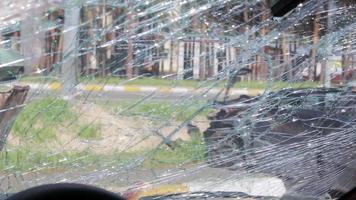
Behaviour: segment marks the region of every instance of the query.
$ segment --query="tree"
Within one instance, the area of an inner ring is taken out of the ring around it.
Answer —
[[[320,15],[319,8],[316,12],[315,18],[313,22],[313,27],[312,42],[313,48],[312,46],[311,53],[311,64],[309,70],[309,80],[315,80],[317,77],[317,48],[320,38],[320,23],[321,23],[320,19]],[[319,5],[319,2],[318,3]]]
[[[133,61],[134,49],[132,37],[132,33],[134,26],[134,21],[133,23],[134,18],[133,14],[133,10],[131,10],[132,4],[131,2],[130,4],[130,0],[125,0],[125,1],[127,8],[126,13],[127,11],[127,17],[126,21],[127,25],[126,29],[127,45],[127,55],[125,67],[126,71],[126,76],[129,80],[130,79],[133,77]]]

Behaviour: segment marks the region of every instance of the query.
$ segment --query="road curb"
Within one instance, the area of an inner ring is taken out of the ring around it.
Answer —
[[[150,187],[139,190],[135,198],[132,198],[132,200],[137,200],[143,197],[155,196],[168,195],[180,193],[186,193],[191,192],[189,187],[185,184],[169,184],[167,185],[162,185],[154,187]]]
[[[192,93],[198,93],[205,92],[205,90],[192,88],[178,87],[171,88],[169,87],[164,87],[142,86],[127,85],[125,86],[106,85],[92,84],[78,84],[75,88],[81,91],[94,92],[103,92],[101,91],[110,92],[126,92],[130,93],[151,92],[167,93],[168,94],[172,93],[177,94],[183,94],[191,92]],[[62,88],[62,84],[58,82],[46,84],[30,83],[21,83],[28,85],[33,89],[40,89],[58,91]],[[248,95],[255,96],[261,94],[265,90],[253,89],[233,89],[229,92],[233,95]],[[212,88],[208,93],[217,93],[221,90]]]
[[[279,199],[286,191],[283,181],[277,178],[273,177],[244,177],[244,178],[233,180],[235,181],[223,179],[215,180],[198,180],[190,182],[173,184],[154,185],[141,188],[132,191],[134,195],[128,200],[137,200],[141,198],[146,197],[145,199],[153,200],[158,196],[162,196],[175,194],[186,193],[202,193],[206,192],[211,193],[219,193],[224,192],[231,193],[231,192],[242,197],[238,199],[261,199],[257,197],[268,197],[265,199]],[[218,181],[219,185],[216,184]]]

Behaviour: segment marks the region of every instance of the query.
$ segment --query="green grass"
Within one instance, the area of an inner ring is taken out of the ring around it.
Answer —
[[[12,131],[14,135],[26,140],[32,140],[38,142],[43,142],[51,139],[55,139],[57,129],[61,127],[66,125],[66,123],[76,119],[77,115],[71,111],[70,106],[65,100],[52,98],[44,98],[46,99],[36,100],[29,103],[20,113],[17,118],[12,128]]]
[[[204,158],[205,147],[203,142],[201,138],[196,138],[191,141],[183,142],[179,143],[177,147],[172,150],[165,146],[160,147],[152,152],[152,154],[148,156],[144,165],[145,167],[152,168],[158,168],[182,164],[187,164],[203,162]]]
[[[84,139],[99,139],[101,135],[100,133],[101,129],[100,124],[90,123],[92,124],[82,123],[77,123],[78,114],[73,111],[70,104],[66,101],[62,99],[48,98],[43,98],[45,99],[36,100],[29,103],[19,114],[12,128],[12,133],[21,139],[21,140],[40,143],[56,139],[57,134],[64,134],[77,133],[78,137]]]
[[[81,83],[88,84],[114,85],[142,86],[168,87],[186,87],[195,88],[201,85],[204,81],[192,80],[177,80],[171,79],[149,78],[140,78],[128,81],[129,80],[121,78],[115,77],[80,77],[79,80]],[[291,83],[280,81],[276,81],[272,83],[274,89],[290,88],[309,87],[316,87],[322,84],[318,82],[309,81]],[[241,82],[237,82],[234,86],[234,88],[243,89],[265,89],[267,86],[267,81],[245,81]],[[34,76],[36,77],[22,77],[19,81],[28,82],[36,82],[45,83],[58,82],[59,79],[52,77]],[[215,87],[223,87],[226,82],[222,81]],[[215,81],[209,81],[204,85],[208,86],[212,85]]]
[[[174,85],[184,87],[196,87],[199,83],[199,81],[191,80],[171,80],[167,79],[147,78],[141,78],[128,81],[127,79],[113,77],[107,76],[109,77],[81,77],[79,78],[79,82],[86,84],[94,84],[117,85],[133,85],[158,86],[162,86],[171,87]],[[31,83],[47,83],[58,82],[62,81],[60,79],[55,77],[37,76],[24,76],[20,78],[19,79],[20,82]]]
[[[186,120],[202,107],[206,105],[206,102],[202,101],[198,101],[194,100],[195,101],[189,101],[183,104],[174,104],[167,102],[157,102],[145,101],[136,105],[134,102],[129,101],[111,102],[107,102],[103,103],[98,101],[97,103],[103,107],[110,112],[131,116],[141,116],[148,117],[153,120],[165,120],[169,119],[174,120],[180,122]],[[205,116],[213,110],[206,108],[197,115],[199,116]]]
[[[17,79],[21,82],[36,83],[47,83],[56,82],[60,81],[60,79],[55,77],[48,76],[44,76],[41,75],[37,76],[22,76]]]
[[[51,98],[47,98],[30,102],[19,115],[13,126],[12,133],[22,140],[21,146],[11,151],[5,150],[0,153],[0,170],[7,170],[14,171],[18,170],[25,171],[33,168],[42,167],[46,168],[55,167],[65,167],[86,166],[101,167],[108,164],[113,165],[125,164],[143,155],[147,155],[142,167],[155,168],[183,164],[202,162],[204,158],[205,147],[200,138],[189,142],[184,142],[172,150],[164,146],[154,150],[150,153],[144,152],[115,152],[105,155],[100,155],[90,152],[85,151],[81,152],[65,152],[53,154],[49,149],[40,149],[35,145],[44,143],[49,145],[51,141],[56,140],[56,134],[61,133],[59,128],[64,128],[67,132],[71,132],[78,135],[81,139],[100,139],[101,126],[95,124],[75,123],[71,125],[69,130],[67,127],[70,122],[77,120],[77,114],[73,112],[69,103],[61,99]],[[207,103],[203,101],[188,101],[175,105],[165,102],[153,102],[149,101],[133,106],[134,102],[122,101],[118,103],[111,102],[104,105],[106,108],[111,109],[116,113],[131,115],[142,115],[146,116],[150,119],[164,120],[171,119],[177,121],[182,121],[188,118],[198,109]],[[140,79],[127,83],[134,85],[171,86],[176,83],[170,80],[144,79]],[[275,88],[296,87],[314,87],[319,83],[309,82],[290,84],[282,82],[277,82],[273,85]],[[265,82],[239,82],[235,87],[255,89],[262,89],[266,87]],[[195,87],[200,82],[194,81],[177,81],[183,86]],[[110,78],[107,84],[119,84],[122,79]],[[204,116],[212,110],[206,109],[198,114]],[[92,83],[100,80],[91,80]]]
[[[149,86],[155,86],[170,87],[174,86],[187,87],[194,87],[198,86],[199,82],[200,81],[192,80],[172,80],[168,79],[150,78],[140,78],[128,81],[129,80],[121,78],[113,77],[97,77],[93,78],[85,77],[81,77],[79,82],[91,84],[120,85],[120,84],[124,85],[128,85]]]
[[[78,135],[80,138],[89,140],[90,139],[100,139],[101,134],[100,133],[101,129],[101,125],[99,124],[87,124],[83,125],[80,125],[79,127],[79,131]]]
[[[320,83],[318,82],[307,81],[303,82],[297,82],[291,83],[279,81],[276,81],[271,84],[273,89],[277,89],[290,88],[297,88],[312,87],[316,87],[320,86]],[[266,81],[252,81],[248,82],[246,81],[244,82],[237,82],[234,86],[234,88],[251,89],[266,89],[266,88],[268,84]]]
[[[76,169],[82,168],[89,169],[96,169],[106,167],[125,165],[135,163],[137,159],[144,155],[146,160],[140,166],[144,168],[160,168],[172,166],[180,164],[189,164],[202,162],[204,159],[204,154],[205,148],[201,139],[193,139],[195,140],[184,142],[180,142],[178,146],[173,150],[172,150],[165,146],[159,148],[151,151],[127,152],[113,152],[109,154],[96,154],[90,151],[72,152],[65,152],[55,153],[48,150],[47,149],[29,145],[25,145],[12,150],[6,149],[0,152],[0,171],[17,172],[24,172],[35,169],[49,169],[53,168]]]
[[[88,169],[89,167],[98,168],[108,166],[115,166],[127,163],[138,155],[137,153],[128,153],[124,152],[108,154],[109,155],[96,154],[89,151],[73,152],[64,152],[56,153],[42,149],[27,145],[13,150],[5,150],[0,152],[0,171],[19,172],[17,171],[24,172],[35,169],[46,169],[57,168],[78,169],[82,167]]]
[[[199,86],[199,85],[203,83],[202,81],[192,80],[171,80],[167,79],[147,78],[141,78],[129,81],[125,79],[118,78],[114,77],[104,77],[86,78],[84,77],[80,79],[82,83],[95,84],[105,84],[105,85],[109,84],[116,85],[121,84],[126,85],[149,86],[174,87],[172,86],[179,87],[177,86],[184,87],[190,87],[195,88]],[[307,81],[301,82],[290,83],[281,81],[277,81],[272,83],[273,87],[276,89],[280,89],[288,87],[294,88],[305,87],[315,87],[321,84],[318,82]],[[241,82],[237,82],[234,86],[234,88],[247,89],[265,89],[267,85],[267,81],[245,81]],[[222,82],[216,85],[218,87],[223,87],[225,83],[223,80]],[[211,85],[214,81],[211,81],[206,84],[207,86]]]
[[[101,135],[101,124],[88,124],[77,122],[71,125],[71,122],[77,120],[77,114],[73,112],[69,103],[65,100],[52,98],[46,98],[30,102],[19,115],[13,126],[12,133],[21,140],[20,144],[15,146],[8,145],[4,150],[0,152],[0,170],[7,171],[26,171],[39,168],[49,169],[50,168],[68,168],[81,166],[98,168],[107,165],[124,165],[134,161],[145,154],[145,161],[141,167],[158,168],[173,165],[194,163],[203,161],[204,151],[204,146],[200,138],[187,142],[181,142],[173,151],[165,146],[159,148],[152,151],[128,152],[112,152],[108,154],[99,154],[88,151],[70,152],[65,152],[55,153],[50,147],[52,142],[56,142],[58,134],[76,134],[83,139],[100,139]],[[152,102],[144,104],[140,104],[132,109],[135,111],[157,117],[172,117],[178,120],[183,120],[190,116],[199,107],[205,103],[201,101],[199,102],[193,102],[191,107],[181,105],[173,106],[168,103],[156,103]],[[123,102],[117,107],[125,108],[130,102]]]

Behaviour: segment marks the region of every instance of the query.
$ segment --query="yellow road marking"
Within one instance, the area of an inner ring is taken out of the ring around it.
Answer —
[[[182,193],[189,192],[189,189],[187,185],[181,184],[175,184],[171,185],[164,185],[151,188],[142,189],[138,194],[138,198],[150,196],[168,195],[171,194]]]
[[[163,88],[159,88],[159,92],[164,93],[170,93],[172,89],[167,87],[161,87]]]
[[[84,90],[89,91],[102,91],[103,90],[103,86],[97,85],[85,85],[84,88]]]
[[[132,86],[124,86],[124,90],[127,92],[140,92],[140,87]]]
[[[55,83],[50,83],[48,86],[50,90],[60,90],[62,88],[62,84],[58,82],[53,82]]]

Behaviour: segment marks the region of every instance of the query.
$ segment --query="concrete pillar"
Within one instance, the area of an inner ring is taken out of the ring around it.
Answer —
[[[213,55],[214,59],[213,57],[214,61],[213,72],[212,74],[213,76],[218,74],[218,63],[219,65],[218,61],[219,62],[217,57],[217,53],[219,49],[219,45],[220,46],[218,42],[214,42]]]
[[[171,46],[170,50],[171,54],[170,73],[178,73],[178,69],[179,55],[179,41],[176,41],[172,40],[171,42]]]
[[[228,66],[231,62],[231,47],[227,47],[225,48],[226,56],[226,63]]]
[[[21,52],[24,57],[24,73],[29,74],[33,72],[33,67],[45,67],[43,66],[39,66],[41,63],[41,59],[44,59],[44,50],[46,39],[45,41],[45,36],[46,30],[40,30],[41,19],[44,14],[45,10],[41,9],[37,10],[32,10],[28,11],[28,13],[24,13],[24,18],[21,22],[20,27]]]
[[[171,66],[172,52],[171,45],[172,41],[170,40],[169,40],[164,43],[164,50],[166,54],[167,52],[167,56],[163,59],[163,68],[162,66],[163,71],[159,73],[165,74],[169,74],[170,72]]]
[[[71,7],[66,7],[65,11],[64,28],[63,37],[64,35],[63,48],[63,64],[61,70],[61,76],[63,84],[62,91],[64,95],[68,95],[72,91],[74,87],[77,83],[77,76],[78,54],[78,34],[80,19],[80,7],[76,6]]]
[[[234,47],[229,47],[230,51],[230,57],[231,55],[230,59],[231,63],[234,63],[236,60],[236,48]]]
[[[26,74],[30,74],[32,71],[32,66],[34,55],[35,54],[33,50],[32,52],[32,38],[35,38],[33,34],[33,20],[30,20],[30,18],[25,18],[21,23],[20,27],[21,35],[21,52],[24,57],[24,73]]]
[[[179,41],[178,44],[179,49],[178,58],[178,64],[177,77],[179,80],[183,79],[184,75],[184,49],[185,51],[184,46],[185,42],[183,41]]]
[[[194,64],[193,71],[193,78],[197,80],[197,79],[201,78],[199,77],[200,73],[200,55],[201,57],[200,52],[200,42],[195,41],[194,43],[195,43],[194,47],[194,51],[193,66]]]
[[[113,11],[110,12],[110,13],[106,15],[106,18],[105,23],[106,21],[105,27],[108,27],[113,24]],[[106,55],[107,59],[111,59],[113,51],[113,46],[112,44],[107,47]],[[111,41],[115,38],[114,37],[113,33],[110,33],[109,38],[110,42]]]

